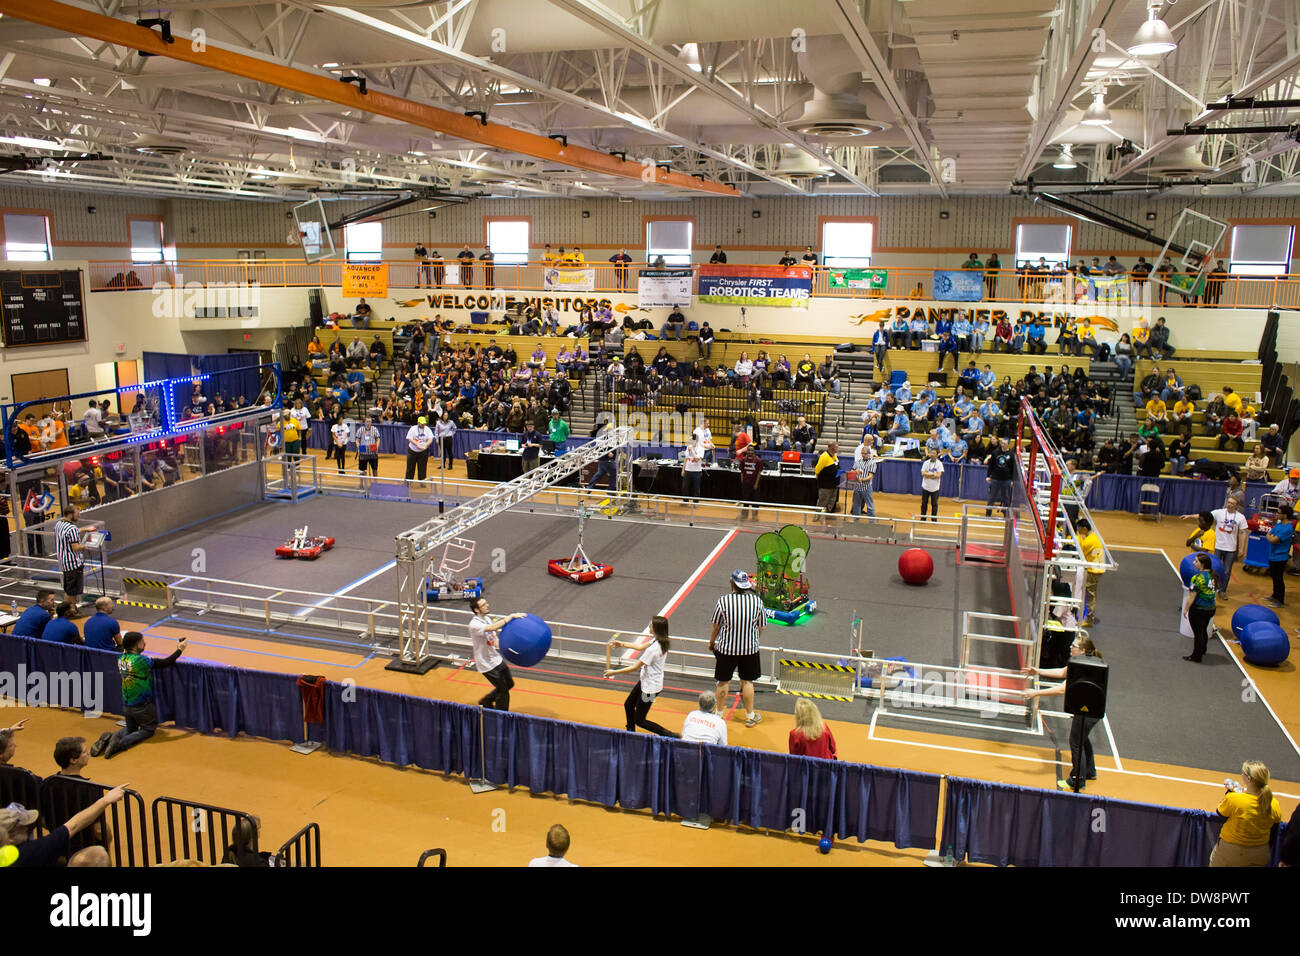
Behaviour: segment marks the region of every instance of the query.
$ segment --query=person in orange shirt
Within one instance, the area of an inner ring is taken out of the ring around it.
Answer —
[[[48,447],[51,449],[58,449],[68,447],[69,443],[66,424],[62,413],[54,412],[52,420],[52,438]]]

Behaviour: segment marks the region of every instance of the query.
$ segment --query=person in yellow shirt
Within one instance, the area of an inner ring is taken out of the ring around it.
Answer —
[[[1101,540],[1087,518],[1081,518],[1076,525],[1076,529],[1080,536],[1080,545],[1085,562],[1101,564],[1105,562],[1105,554]],[[1096,611],[1099,583],[1104,570],[1087,569],[1085,583],[1086,601],[1085,616],[1080,626],[1094,626],[1097,622]]]
[[[1215,520],[1210,511],[1203,511],[1198,513],[1198,527],[1190,534],[1185,543],[1192,552],[1203,551],[1212,553],[1215,549]]]
[[[575,246],[570,255],[571,261],[576,264],[585,264],[585,257],[580,248],[580,247]]]
[[[1164,401],[1157,396],[1154,396],[1145,407],[1148,419],[1153,420],[1158,428],[1163,432],[1167,429],[1169,422],[1167,407]]]
[[[1248,760],[1242,764],[1241,783],[1228,780],[1229,789],[1216,809],[1218,814],[1226,819],[1221,829],[1219,839],[1210,856],[1210,867],[1268,867],[1270,856],[1269,841],[1272,827],[1282,821],[1281,809],[1269,786],[1270,776],[1267,766],[1260,761]]]
[[[556,260],[555,254],[553,252],[550,244],[549,243],[545,245],[542,258],[544,265],[552,265]]]
[[[1192,424],[1192,417],[1195,411],[1195,403],[1188,399],[1185,393],[1180,393],[1179,399],[1174,405],[1172,409],[1172,424],[1177,425],[1186,425],[1190,428]]]
[[[298,455],[303,453],[301,434],[297,419],[286,409],[282,414],[280,424],[283,440],[283,454],[293,454]]]
[[[1239,418],[1242,416],[1242,399],[1230,386],[1224,386],[1223,391],[1223,403],[1230,409],[1236,412]]]
[[[1136,350],[1139,345],[1148,342],[1150,331],[1144,319],[1139,324],[1132,329],[1131,337],[1131,341]]]

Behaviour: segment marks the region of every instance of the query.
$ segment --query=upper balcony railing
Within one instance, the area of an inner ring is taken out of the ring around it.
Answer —
[[[1161,284],[1130,276],[1126,286],[1102,288],[1083,277],[1022,274],[1013,270],[983,271],[983,301],[1032,304],[1096,303],[1116,305],[1140,302],[1160,306],[1300,309],[1300,274],[1263,277],[1231,275],[1220,281],[1208,280],[1203,295],[1188,297]],[[184,260],[155,263],[134,263],[123,260],[90,260],[89,267],[90,291],[172,289],[192,287],[258,285],[264,288],[325,287],[342,285],[342,259],[309,264],[299,260]],[[491,290],[536,294],[544,290],[544,262],[488,265],[476,260],[466,282],[444,282],[451,270],[409,259],[388,259],[388,289],[483,294]],[[883,288],[870,289],[858,286],[831,285],[831,273],[845,271],[821,266],[814,268],[811,294],[815,297],[859,299],[931,299],[935,269],[890,267],[870,270],[883,274]],[[591,289],[556,289],[556,293],[636,293],[638,270],[649,266],[634,263],[624,270],[602,261],[570,267],[591,270]],[[698,284],[699,265],[692,266]],[[731,264],[738,271],[744,264]]]

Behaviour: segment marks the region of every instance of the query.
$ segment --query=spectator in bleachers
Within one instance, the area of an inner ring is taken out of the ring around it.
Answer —
[[[1191,454],[1190,435],[1189,429],[1185,426],[1180,428],[1178,435],[1170,443],[1168,447],[1168,458],[1171,470],[1171,475],[1180,477],[1188,462]]]
[[[1074,317],[1067,317],[1060,329],[1056,343],[1059,355],[1079,355],[1079,339],[1076,327],[1076,323]]]
[[[816,439],[816,431],[807,421],[805,416],[800,415],[796,417],[796,422],[791,434],[793,449],[803,453],[810,453],[814,450]]]
[[[778,420],[773,427],[766,444],[767,450],[772,451],[787,451],[792,449],[791,432],[784,420]]]
[[[1135,407],[1144,408],[1153,398],[1157,398],[1163,387],[1163,377],[1157,365],[1153,366],[1151,370],[1142,380],[1138,388],[1134,390],[1134,397]]]
[[[930,335],[930,326],[928,321],[919,309],[913,315],[909,325],[908,348],[914,350],[922,349],[922,344]]]
[[[742,351],[740,356],[736,361],[733,368],[728,375],[729,383],[737,387],[747,387],[754,372],[753,361],[749,358],[748,351]]]
[[[126,796],[123,788],[115,788],[106,792],[97,800],[43,837],[34,838],[30,837],[30,828],[36,824],[39,813],[14,802],[0,810],[0,867],[52,867],[60,860],[69,856],[72,838],[100,820],[106,809]],[[83,851],[76,856],[90,856]]]
[[[959,388],[967,390],[972,394],[979,392],[980,382],[980,372],[974,360],[970,360],[967,365],[960,373],[958,379]]]
[[[793,384],[793,375],[790,363],[786,355],[782,353],[770,370],[771,384],[775,387],[791,388]]]
[[[821,391],[828,391],[837,397],[840,393],[840,378],[838,366],[834,362],[831,355],[827,354],[818,369],[818,377],[815,384]]]
[[[1268,477],[1269,459],[1264,453],[1262,444],[1256,444],[1253,449],[1251,455],[1243,465],[1244,476],[1246,481],[1266,481]]]
[[[1216,259],[1214,268],[1206,275],[1204,303],[1208,305],[1219,305],[1221,298],[1223,286],[1228,276],[1228,271],[1224,266],[1223,259]]]
[[[1184,385],[1176,370],[1171,367],[1166,372],[1165,378],[1160,393],[1160,398],[1166,402],[1184,391]]]
[[[708,322],[706,321],[701,323],[698,335],[697,346],[701,357],[708,360],[711,356],[711,350],[714,339],[714,333]]]
[[[1243,429],[1242,422],[1235,411],[1229,408],[1227,414],[1222,423],[1218,437],[1218,449],[1227,451],[1229,446],[1235,443],[1236,451],[1244,451],[1244,442],[1242,437]]]
[[[1128,378],[1133,370],[1135,354],[1129,333],[1122,333],[1113,350],[1113,359],[1119,370],[1122,378]]]
[[[1283,451],[1282,446],[1282,438],[1278,424],[1272,424],[1259,439],[1271,463],[1275,466],[1280,464]]]
[[[670,332],[674,339],[680,341],[681,337],[681,333],[685,323],[685,317],[679,308],[674,307],[668,316],[661,330],[661,336],[666,339]]]
[[[1045,354],[1047,350],[1046,333],[1046,323],[1042,320],[1028,324],[1026,332],[1025,350],[1030,354]]]
[[[939,364],[939,370],[942,371],[947,357],[951,356],[954,371],[958,370],[959,350],[958,344],[949,331],[945,330],[940,337],[938,342]]]
[[[795,371],[795,387],[801,390],[813,388],[816,378],[816,364],[812,361],[809,353],[805,353],[803,357],[797,364]]]
[[[908,413],[899,407],[893,418],[892,424],[887,433],[887,441],[894,442],[901,438],[905,438],[911,433],[911,425]]]
[[[1157,360],[1166,360],[1175,354],[1176,349],[1169,344],[1169,330],[1166,324],[1165,318],[1162,316],[1157,318],[1155,326],[1151,330],[1146,342],[1138,346],[1138,352],[1139,356],[1151,357]]]
[[[964,270],[984,270],[984,264],[978,258],[976,252],[970,252],[968,259],[961,264],[960,268]]]
[[[1154,396],[1146,405],[1145,410],[1148,422],[1154,422],[1157,429],[1163,431],[1168,427],[1169,419],[1166,403],[1158,396]]]
[[[896,314],[890,328],[890,346],[895,349],[903,349],[909,345],[910,337],[910,328],[908,320],[900,314]]]
[[[804,253],[801,257],[800,265],[811,267],[816,267],[818,263],[818,256],[813,252],[813,247],[810,245],[805,247]]]
[[[610,262],[614,264],[615,279],[619,291],[627,291],[629,287],[628,282],[628,271],[632,258],[627,252],[626,248],[621,247],[616,255],[609,257]]]
[[[1156,477],[1162,474],[1167,461],[1164,443],[1159,435],[1155,435],[1148,438],[1144,447],[1145,451],[1141,453],[1138,469],[1138,474],[1143,477]]]

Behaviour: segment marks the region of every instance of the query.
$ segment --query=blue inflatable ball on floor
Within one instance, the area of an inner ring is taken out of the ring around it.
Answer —
[[[1248,662],[1260,666],[1278,666],[1288,659],[1290,648],[1290,642],[1287,633],[1279,624],[1265,620],[1258,620],[1246,626],[1240,637],[1240,642],[1244,656]]]
[[[819,842],[818,847],[819,852],[823,854],[829,854],[832,847],[832,843],[830,839],[824,836]]]
[[[1277,626],[1280,622],[1276,613],[1268,607],[1258,604],[1248,604],[1240,607],[1234,611],[1231,620],[1231,626],[1234,636],[1240,640],[1248,627],[1255,623],[1264,622]]]
[[[509,621],[501,630],[500,645],[501,652],[507,663],[521,667],[532,667],[543,659],[549,650],[552,638],[550,628],[542,618],[530,613],[521,618]]]
[[[1186,555],[1180,563],[1179,572],[1184,588],[1190,588],[1192,575],[1198,570],[1193,563],[1197,553],[1193,552]],[[1211,554],[1210,558],[1213,571],[1219,577],[1220,585],[1223,586],[1224,566],[1218,557]]]

